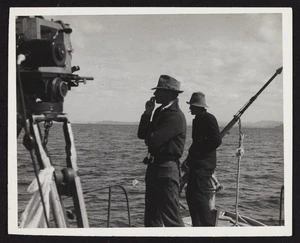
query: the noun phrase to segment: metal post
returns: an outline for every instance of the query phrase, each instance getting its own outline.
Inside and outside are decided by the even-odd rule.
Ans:
[[[107,229],[110,225],[110,216],[111,202],[111,187],[109,187],[109,191],[108,204],[108,212],[107,225]]]
[[[239,118],[239,147],[237,153],[238,158],[237,167],[237,173],[236,190],[236,202],[235,206],[236,220],[235,225],[238,226],[238,222],[239,216],[238,208],[239,190],[240,171],[240,164],[243,152],[243,139],[244,135],[241,130],[241,121]]]
[[[282,216],[283,202],[283,198],[284,186],[283,184],[281,188],[280,199],[280,204],[279,219],[279,226],[282,226]]]

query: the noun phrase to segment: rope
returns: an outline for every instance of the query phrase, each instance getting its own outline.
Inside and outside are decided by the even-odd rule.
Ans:
[[[235,226],[239,226],[238,224],[238,220],[240,216],[238,212],[238,207],[239,189],[240,169],[240,165],[241,159],[244,153],[243,143],[244,135],[242,132],[241,120],[240,117],[238,121],[239,127],[239,147],[236,152],[236,156],[238,157],[237,170],[237,177],[236,194],[236,202],[235,207],[236,219]]]

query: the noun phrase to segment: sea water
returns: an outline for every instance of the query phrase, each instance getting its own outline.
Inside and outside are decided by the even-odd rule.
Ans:
[[[111,198],[109,227],[127,227],[129,223],[126,198],[120,185],[126,190],[129,203],[131,225],[137,227],[143,227],[145,180],[146,165],[142,162],[147,153],[147,148],[143,141],[137,138],[137,125],[87,124],[72,124],[77,154],[77,161],[90,227],[107,227],[108,217],[108,187],[111,187]],[[283,130],[281,126],[276,128],[243,128],[244,138],[244,148],[245,152],[240,161],[240,171],[238,205],[238,213],[262,222],[269,226],[278,225],[280,202],[280,191],[284,181],[283,136]],[[216,203],[218,209],[235,212],[237,180],[237,163],[236,150],[239,144],[239,134],[237,128],[233,128],[223,139],[223,143],[218,149],[218,158],[216,174],[219,181],[225,189],[217,194]],[[28,186],[35,176],[30,156],[22,144],[23,133],[19,135],[18,142],[18,212],[19,218],[24,210],[31,196],[27,191]],[[61,124],[54,124],[50,130],[49,137],[47,145],[53,166],[58,170],[63,169],[66,165],[65,143]],[[187,151],[191,143],[191,127],[188,126],[186,143],[182,161],[187,155]],[[183,193],[180,200],[183,206],[182,211],[183,216],[189,216],[187,204]],[[71,211],[72,199],[67,197],[63,197],[65,206]],[[71,222],[71,227],[76,227],[76,221]]]

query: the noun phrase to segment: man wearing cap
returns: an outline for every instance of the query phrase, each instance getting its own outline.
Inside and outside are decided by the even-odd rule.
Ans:
[[[180,90],[180,82],[173,78],[167,75],[161,75],[158,81],[158,85],[154,89],[154,97],[145,103],[145,111],[141,117],[138,132],[138,137],[145,140],[149,153],[143,162],[147,164],[146,179],[145,208],[144,223],[146,227],[179,227],[184,226],[180,212],[179,197],[179,180],[180,176],[179,165],[179,159],[183,153],[186,136],[186,120],[184,115],[180,109],[178,103],[178,94],[184,92]],[[157,104],[162,104],[155,111],[151,120],[152,113],[155,106],[155,100]]]
[[[211,114],[206,111],[207,106],[205,96],[202,92],[197,92],[192,94],[190,102],[186,102],[190,105],[191,114],[196,116],[193,120],[192,135],[192,144],[189,149],[189,153],[186,160],[183,163],[189,167],[190,171],[187,186],[186,197],[190,212],[193,226],[214,226],[216,218],[214,207],[214,201],[216,189],[216,180],[213,174],[216,167],[216,149],[222,144],[218,123],[214,115]]]

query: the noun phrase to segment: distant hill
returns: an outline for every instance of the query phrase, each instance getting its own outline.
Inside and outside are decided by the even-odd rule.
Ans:
[[[243,122],[242,120],[242,125],[243,127],[254,128],[279,128],[283,127],[283,122],[277,121],[267,121],[249,122]],[[225,127],[228,123],[224,122],[220,122],[219,126],[221,127]],[[237,124],[234,125],[237,126]]]
[[[277,121],[268,121],[250,122],[243,122],[242,120],[242,125],[243,127],[254,128],[282,128],[283,126],[283,122]],[[119,121],[103,120],[105,121],[86,122],[79,122],[77,123],[94,124],[103,124],[122,125],[137,125],[140,123],[138,122],[129,122]],[[226,127],[225,126],[229,123],[220,121],[219,124],[220,128]],[[193,125],[189,123],[186,125],[190,126]],[[237,126],[237,123],[234,125]]]
[[[103,121],[89,122],[89,124],[104,124],[119,125],[137,125],[140,123],[138,122],[132,122],[116,121],[105,120]]]

